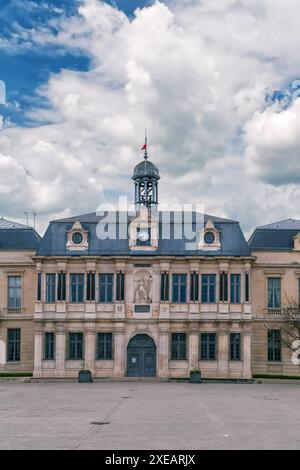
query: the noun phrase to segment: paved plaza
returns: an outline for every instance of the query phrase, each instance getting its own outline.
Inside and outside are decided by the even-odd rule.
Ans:
[[[0,385],[0,449],[177,449],[298,449],[300,445],[300,384],[205,384],[142,382],[107,382],[88,384],[66,383],[29,383],[2,381]]]

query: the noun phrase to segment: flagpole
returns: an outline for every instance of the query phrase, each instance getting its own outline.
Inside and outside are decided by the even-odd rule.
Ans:
[[[144,152],[144,157],[146,161],[148,157],[147,148],[147,131],[145,127],[145,137]]]

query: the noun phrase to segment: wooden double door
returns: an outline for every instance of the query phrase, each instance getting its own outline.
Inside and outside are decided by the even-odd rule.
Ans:
[[[138,334],[132,338],[129,342],[127,350],[127,375],[131,377],[151,377],[156,376],[156,347],[154,342],[152,338],[145,334]]]

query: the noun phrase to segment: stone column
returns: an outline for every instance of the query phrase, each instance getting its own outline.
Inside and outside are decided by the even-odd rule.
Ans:
[[[4,340],[2,339],[0,339],[0,366],[6,364],[6,345]]]
[[[189,333],[188,346],[189,356],[188,354],[189,366],[189,371],[200,368],[199,367],[199,329],[198,324],[192,324],[194,325],[190,325]]]
[[[159,335],[158,352],[157,350],[158,356],[158,377],[167,378],[169,377],[169,339],[170,333],[168,324],[161,324],[159,327]]]
[[[127,265],[125,273],[125,314],[127,318],[131,318],[133,314],[134,293],[133,272],[133,265],[131,264],[132,265]]]
[[[41,302],[44,304],[46,301],[46,273],[45,273],[41,271]]]
[[[64,377],[65,375],[65,369],[66,347],[66,335],[65,331],[64,326],[60,326],[57,328],[56,335],[56,351],[55,355],[56,365],[56,376],[59,377]]]
[[[252,327],[248,326],[244,329],[243,344],[243,378],[248,379],[250,379],[252,375],[251,370],[251,328]]]
[[[158,304],[160,301],[160,270],[154,267],[152,275],[153,273],[152,298],[152,303],[154,304]]]
[[[186,272],[186,304],[190,304],[190,294],[191,278],[191,274],[190,270],[187,274]]]
[[[114,331],[114,364],[113,377],[116,378],[124,377],[125,373],[125,359],[126,355],[125,346],[125,327],[121,324],[116,324]]]
[[[95,367],[95,329],[93,326],[89,327],[85,330],[85,365],[87,369],[91,371],[92,375],[94,373]]]
[[[228,325],[225,323],[221,323],[219,327],[218,340],[218,373],[219,377],[224,377],[225,379],[228,375],[229,348],[228,339]]]
[[[41,326],[36,326],[35,330],[34,347],[34,367],[33,376],[38,378],[42,377],[42,361],[43,339],[43,332]]]
[[[65,272],[66,276],[66,304],[67,306],[70,301],[70,272],[68,271]]]

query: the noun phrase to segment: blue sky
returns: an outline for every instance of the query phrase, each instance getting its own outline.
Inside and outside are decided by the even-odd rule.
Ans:
[[[41,98],[37,92],[40,86],[46,83],[51,73],[57,73],[62,69],[85,71],[89,69],[90,63],[90,57],[83,53],[65,50],[47,45],[46,47],[31,48],[19,47],[15,50],[4,48],[0,49],[0,79],[6,83],[7,101],[7,106],[1,106],[1,114],[13,124],[24,126],[34,125],[25,114],[34,106],[47,106],[47,102]],[[54,19],[60,19],[63,15],[67,18],[76,15],[80,0],[0,0],[0,40],[13,41],[14,35],[19,28],[30,29],[43,25]],[[151,0],[121,0],[109,1],[105,2],[114,5],[131,17],[136,8],[151,4]],[[22,41],[18,41],[18,45],[22,47]]]
[[[300,4],[299,0],[235,0],[115,0],[0,0],[0,79],[7,83],[7,105],[0,105],[0,214],[24,223],[24,210],[37,212],[43,230],[49,220],[96,210],[98,203],[112,201],[120,193],[132,196],[131,170],[141,157],[140,149],[147,126],[150,158],[159,166],[161,174],[159,193],[161,202],[204,204],[207,213],[239,220],[248,232],[255,226],[290,217],[300,218],[300,106],[299,93],[289,85],[300,75],[300,59],[295,46],[300,40],[299,26]]]

